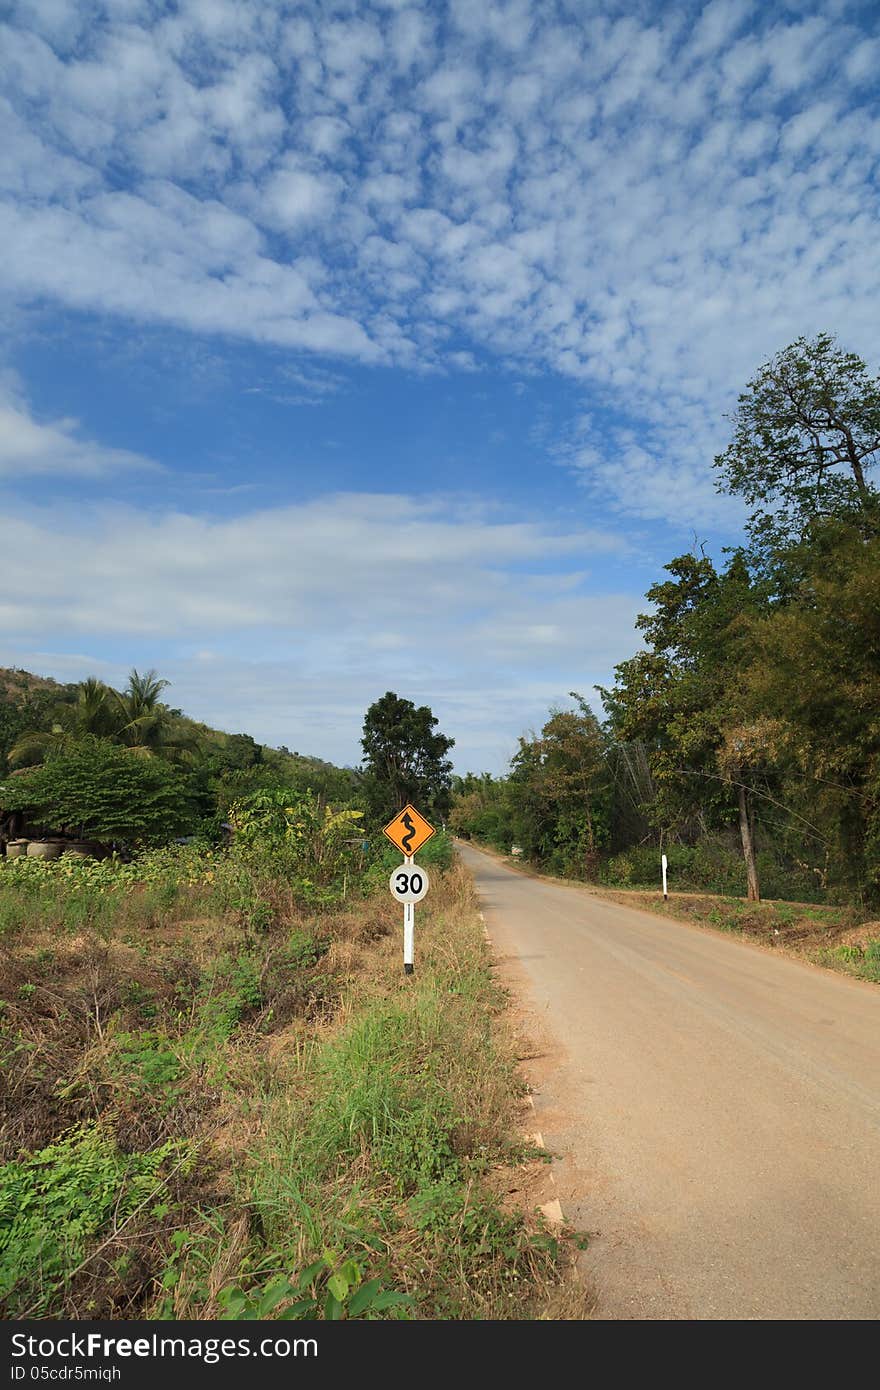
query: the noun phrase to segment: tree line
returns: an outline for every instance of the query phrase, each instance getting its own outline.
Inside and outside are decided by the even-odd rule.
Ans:
[[[323,760],[260,744],[247,734],[226,734],[190,719],[162,699],[169,683],[152,670],[142,674],[134,669],[121,692],[93,677],[67,687],[21,672],[5,672],[0,687],[0,847],[27,823],[36,833],[60,832],[132,848],[161,844],[189,834],[217,841],[225,830],[268,825],[300,815],[321,820],[326,807],[361,812],[367,831],[377,830],[409,801],[416,801],[424,813],[443,820],[450,807],[451,764],[447,755],[454,741],[438,731],[433,711],[389,691],[367,709],[362,730],[362,766],[341,768]]]
[[[750,899],[773,895],[873,902],[880,894],[880,499],[869,475],[880,451],[880,383],[858,357],[826,334],[792,343],[761,367],[739,398],[729,445],[713,462],[718,490],[744,499],[749,510],[744,538],[715,561],[699,546],[670,560],[665,578],[647,591],[650,608],[637,621],[644,647],[615,668],[613,685],[599,690],[605,717],[601,722],[575,693],[575,709],[553,711],[540,734],[522,738],[506,778],[459,779],[452,821],[457,829],[508,846],[514,840],[535,860],[587,877],[654,860],[665,847],[692,876],[740,887]]]

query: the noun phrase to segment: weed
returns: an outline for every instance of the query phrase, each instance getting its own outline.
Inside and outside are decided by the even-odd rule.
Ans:
[[[326,1320],[369,1318],[392,1309],[398,1317],[413,1306],[413,1298],[399,1292],[383,1289],[381,1279],[364,1280],[364,1263],[352,1258],[342,1260],[338,1252],[325,1251],[323,1258],[309,1265],[294,1281],[282,1275],[272,1279],[263,1288],[245,1294],[237,1287],[226,1287],[218,1296],[222,1319],[237,1320],[274,1318],[278,1320],[311,1319],[321,1315]]]
[[[224,955],[204,974],[200,990],[198,1025],[198,1033],[209,1043],[226,1042],[247,1013],[258,1008],[262,1002],[262,991],[258,966],[251,957],[243,953],[235,957]]]
[[[422,910],[417,977],[401,980],[396,912],[388,900],[385,849],[377,843],[323,862],[307,887],[292,871],[296,846],[268,856],[257,844],[215,853],[189,847],[144,855],[132,864],[14,861],[0,869],[0,928],[5,934],[0,974],[5,1167],[0,1169],[0,1277],[10,1313],[52,1316],[338,1318],[519,1316],[555,1278],[556,1243],[518,1216],[502,1212],[484,1177],[492,1166],[516,1159],[508,1134],[520,1091],[513,1046],[498,1019],[504,1000],[494,984],[469,882],[448,863],[450,844],[440,835],[421,859],[434,865],[431,899]],[[177,1164],[192,1165],[199,1144],[199,1201],[183,1206]]]
[[[121,1155],[108,1132],[99,1125],[77,1128],[54,1144],[26,1158],[0,1167],[0,1301],[4,1301],[9,1317],[46,1311],[93,1245],[113,1224],[116,1228],[163,1187],[168,1168],[185,1154],[180,1142],[169,1141],[150,1153]]]
[[[183,1068],[180,1059],[170,1047],[166,1038],[155,1032],[143,1032],[139,1034],[121,1034],[116,1037],[113,1059],[113,1071],[135,1095],[154,1094],[169,1087],[180,1078]]]

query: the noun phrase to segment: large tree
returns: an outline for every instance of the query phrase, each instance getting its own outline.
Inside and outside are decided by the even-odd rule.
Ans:
[[[731,443],[715,460],[721,490],[742,496],[751,510],[749,526],[754,540],[765,550],[794,539],[816,519],[833,515],[857,517],[864,527],[876,526],[877,493],[866,476],[880,454],[880,378],[872,378],[862,358],[841,349],[832,335],[822,333],[812,340],[801,337],[763,365],[740,396]]]
[[[52,753],[42,765],[4,780],[3,799],[8,808],[25,812],[31,821],[55,830],[64,830],[101,841],[114,841],[137,847],[165,843],[192,825],[193,815],[185,782],[179,772],[162,759],[138,758],[133,751],[93,737],[87,737],[67,749]]]
[[[362,743],[364,755],[364,789],[371,814],[378,819],[389,819],[411,801],[424,813],[445,817],[451,803],[451,782],[452,764],[447,755],[455,741],[437,730],[438,720],[428,706],[416,707],[413,702],[389,691],[369,707],[364,720]]]
[[[739,674],[742,704],[752,722],[763,722],[765,755],[770,754],[782,779],[780,797],[793,812],[788,833],[804,832],[807,852],[796,853],[823,887],[880,893],[880,536],[866,537],[859,523],[834,518],[813,526],[810,541],[780,555],[780,566],[791,560],[792,581],[786,601],[771,604],[750,625],[751,660]],[[754,746],[754,740],[746,736],[745,747]]]
[[[737,552],[721,574],[705,555],[682,555],[665,567],[672,578],[647,590],[654,611],[639,617],[636,624],[644,633],[649,647],[615,668],[617,680],[612,691],[601,691],[615,738],[624,744],[641,743],[648,761],[656,800],[644,809],[659,831],[703,831],[736,822],[741,834],[749,898],[760,897],[754,842],[754,786],[765,770],[754,755],[759,743],[756,733],[744,732],[746,711],[741,700],[741,674],[750,661],[748,616],[761,608],[761,595],[752,584],[743,556]]]
[[[606,742],[596,718],[582,695],[571,691],[577,709],[553,709],[538,737],[521,738],[518,752],[512,760],[509,788],[514,833],[530,857],[545,861],[566,872],[589,876],[595,866],[600,848],[606,844],[609,818],[609,779],[605,762]]]
[[[143,754],[156,754],[175,762],[186,761],[196,746],[196,739],[182,724],[180,710],[170,708],[159,699],[170,683],[159,677],[154,669],[142,674],[134,668],[130,674],[127,686],[121,695],[113,691],[118,717],[118,741]]]

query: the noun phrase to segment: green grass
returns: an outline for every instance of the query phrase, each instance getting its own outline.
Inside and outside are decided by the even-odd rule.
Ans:
[[[42,1150],[0,1167],[0,1304],[10,1317],[36,1316],[51,1311],[55,1294],[68,1284],[82,1262],[103,1237],[116,1230],[139,1210],[158,1206],[169,1171],[187,1165],[187,1146],[170,1140],[147,1154],[121,1154],[111,1135],[98,1123],[77,1128]]]
[[[880,940],[870,940],[864,946],[852,945],[841,945],[823,953],[822,963],[844,971],[858,978],[880,983]]]
[[[530,1317],[559,1282],[559,1250],[536,1218],[502,1209],[492,1185],[500,1165],[519,1162],[520,1146],[513,1133],[521,1086],[471,887],[441,841],[434,849],[431,896],[419,909],[416,975],[401,973],[399,911],[388,895],[385,863],[374,861],[343,903],[300,906],[281,871],[272,878],[264,858],[250,873],[236,857],[152,854],[141,865],[11,866],[0,871],[0,905],[13,923],[0,962],[0,1076],[7,1099],[0,1149],[0,1280],[10,1316],[161,1318]]]
[[[431,951],[417,973],[389,998],[381,996],[367,1001],[340,1034],[301,1060],[293,1096],[274,1098],[264,1140],[255,1152],[241,1193],[265,1237],[255,1285],[237,1292],[254,1299],[254,1288],[268,1287],[280,1268],[308,1269],[330,1249],[379,1281],[381,1287],[405,1292],[418,1316],[453,1318],[523,1315],[538,1286],[553,1284],[558,1251],[554,1240],[516,1215],[502,1213],[485,1180],[492,1165],[515,1159],[510,1120],[520,1089],[511,1048],[499,1045],[493,1020],[502,1002],[492,980],[476,920],[443,933],[443,949]]]

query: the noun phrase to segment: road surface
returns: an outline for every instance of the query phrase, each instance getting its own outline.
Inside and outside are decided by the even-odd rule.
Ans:
[[[460,846],[462,859],[474,875],[493,948],[514,974],[546,1055],[535,1098],[537,1127],[561,1161],[552,1167],[567,1224],[594,1235],[582,1260],[598,1294],[597,1316],[612,1319],[868,1319],[880,1313],[880,988],[820,970],[747,943],[601,899],[584,889],[529,878],[470,846]]]

